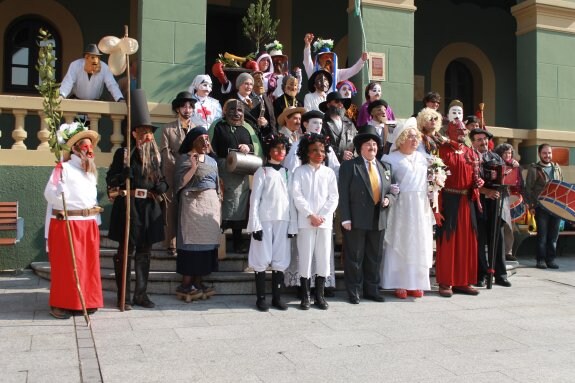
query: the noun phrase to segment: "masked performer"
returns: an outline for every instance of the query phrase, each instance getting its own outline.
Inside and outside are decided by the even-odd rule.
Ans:
[[[188,90],[193,96],[196,101],[194,111],[192,115],[192,122],[197,126],[203,126],[207,128],[217,119],[222,117],[222,109],[218,100],[209,96],[212,91],[212,81],[209,75],[205,74],[201,75],[197,75],[194,79]]]

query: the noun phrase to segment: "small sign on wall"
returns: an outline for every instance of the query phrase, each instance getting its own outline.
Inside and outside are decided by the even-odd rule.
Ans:
[[[369,52],[369,77],[370,81],[386,81],[386,74],[385,53]]]

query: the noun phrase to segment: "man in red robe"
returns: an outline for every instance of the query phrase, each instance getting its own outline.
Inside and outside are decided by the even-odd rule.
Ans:
[[[452,174],[447,179],[440,195],[440,213],[436,214],[436,220],[438,225],[436,267],[436,280],[439,285],[439,295],[450,298],[454,292],[476,296],[479,292],[470,285],[477,283],[477,245],[475,212],[472,204],[478,201],[478,188],[482,186],[483,182],[479,176],[479,157],[474,151],[465,145],[465,139],[468,132],[464,124],[457,119],[449,123],[447,131],[449,142],[439,148],[439,155]]]
[[[68,147],[63,156],[64,161],[58,164],[46,186],[44,195],[49,205],[48,214],[52,216],[49,223],[48,238],[49,258],[51,266],[50,303],[52,316],[58,319],[66,319],[70,317],[71,312],[82,310],[82,306],[76,283],[69,239],[70,234],[74,249],[78,279],[88,313],[92,313],[103,306],[99,256],[100,244],[99,228],[101,208],[97,204],[97,170],[94,161],[94,149],[99,139],[98,133],[89,129],[78,123],[62,124],[58,132],[58,139]],[[68,211],[64,212],[63,197]],[[70,232],[66,229],[69,224]]]

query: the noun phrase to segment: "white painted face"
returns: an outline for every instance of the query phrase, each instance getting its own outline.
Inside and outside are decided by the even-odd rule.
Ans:
[[[197,87],[197,93],[201,96],[207,96],[212,90],[212,83],[208,81],[202,81]]]
[[[459,106],[454,106],[450,108],[448,114],[448,120],[451,122],[455,120],[455,119],[459,119],[459,121],[463,121],[463,109]]]
[[[345,84],[340,87],[339,92],[343,98],[351,98],[352,96],[352,91],[350,86],[346,84]]]
[[[313,118],[309,120],[308,119],[306,130],[306,132],[320,134],[321,132],[323,121],[321,118]]]
[[[377,84],[370,90],[369,91],[369,95],[370,101],[380,100],[382,91],[381,89],[381,85]]]

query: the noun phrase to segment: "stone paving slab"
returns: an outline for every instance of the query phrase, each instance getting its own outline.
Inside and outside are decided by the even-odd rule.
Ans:
[[[358,305],[349,305],[342,291],[329,300],[330,310],[297,310],[299,301],[290,294],[284,298],[290,308],[286,311],[271,309],[266,314],[255,311],[255,296],[216,296],[208,300],[187,304],[170,295],[151,295],[158,308],[151,310],[138,308],[121,314],[115,307],[115,292],[104,292],[105,307],[92,315],[92,329],[87,328],[81,316],[66,320],[54,320],[48,313],[49,284],[28,272],[15,276],[0,275],[0,382],[7,382],[255,382],[392,382],[451,383],[485,381],[504,382],[575,382],[575,330],[575,256],[558,259],[559,271],[535,269],[533,260],[521,260],[516,275],[510,278],[513,288],[495,286],[490,290],[482,289],[478,297],[456,295],[449,299],[438,296],[437,291],[429,292],[421,299],[398,300],[390,291],[384,292],[386,303],[363,301]]]

